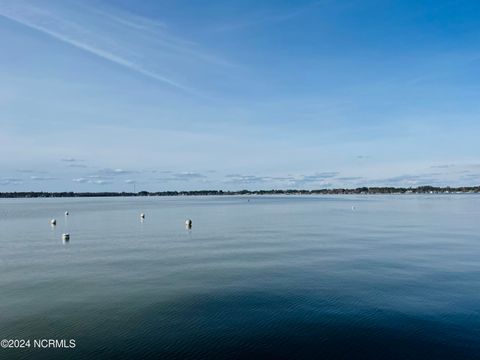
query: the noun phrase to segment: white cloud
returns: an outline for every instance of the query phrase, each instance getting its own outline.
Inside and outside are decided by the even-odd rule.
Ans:
[[[34,176],[30,176],[30,179],[34,181],[47,181],[58,180],[57,178],[53,177]]]
[[[106,185],[114,183],[111,181],[100,179],[82,178],[75,178],[71,181],[83,184]]]
[[[0,185],[5,185],[3,186],[10,185],[19,185],[23,183],[22,179],[14,178],[0,178]]]

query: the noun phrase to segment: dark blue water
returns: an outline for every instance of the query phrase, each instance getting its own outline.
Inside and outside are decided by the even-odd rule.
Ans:
[[[129,198],[101,199],[37,199],[0,201],[0,339],[76,339],[74,349],[0,349],[0,359],[247,359],[260,358],[283,359],[480,359],[480,195],[405,196],[398,196]],[[63,244],[61,236],[65,231],[71,234],[71,242]],[[185,218],[193,219],[193,227],[189,232],[184,225]],[[48,222],[54,216],[58,225],[52,228]],[[138,216],[141,212],[147,213],[143,223]]]

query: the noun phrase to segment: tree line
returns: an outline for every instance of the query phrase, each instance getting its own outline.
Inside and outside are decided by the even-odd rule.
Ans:
[[[125,197],[148,196],[197,196],[216,195],[220,196],[225,195],[318,195],[341,194],[428,194],[451,193],[480,193],[480,186],[456,187],[446,187],[421,186],[417,187],[369,187],[347,188],[324,189],[310,190],[288,189],[254,190],[243,190],[235,191],[213,190],[177,191],[165,191],[151,192],[147,191],[133,192],[33,192],[0,192],[0,198],[41,198],[64,197]]]

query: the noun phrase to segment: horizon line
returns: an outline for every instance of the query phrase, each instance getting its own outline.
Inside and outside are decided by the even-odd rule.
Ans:
[[[61,197],[76,196],[80,197],[95,196],[162,196],[203,195],[253,195],[298,194],[302,195],[329,194],[392,194],[419,193],[423,194],[446,193],[480,193],[480,185],[468,186],[443,186],[422,185],[414,187],[376,186],[369,187],[365,186],[353,188],[332,188],[306,189],[269,189],[249,190],[245,189],[237,190],[206,189],[202,190],[174,190],[152,191],[144,190],[136,192],[118,191],[85,191],[81,192],[71,191],[10,191],[0,192],[0,198],[23,197],[40,197],[44,196],[51,197]]]

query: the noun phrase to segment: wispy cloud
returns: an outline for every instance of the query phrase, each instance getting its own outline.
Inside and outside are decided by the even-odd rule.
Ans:
[[[308,4],[294,8],[289,11],[279,12],[274,13],[270,12],[257,11],[257,13],[251,14],[245,19],[238,21],[231,21],[228,23],[215,26],[212,30],[221,32],[228,31],[238,30],[268,24],[274,24],[284,22],[299,16],[326,2],[327,1],[315,1]]]
[[[324,172],[320,173],[279,176],[260,176],[254,175],[232,174],[226,175],[227,183],[250,184],[262,184],[268,183],[282,185],[295,186],[319,184],[326,186],[326,180],[335,178],[340,173],[336,172]]]
[[[72,179],[73,182],[82,183],[88,183],[92,180],[91,179],[85,178],[76,178]]]
[[[55,177],[51,177],[35,176],[30,176],[30,179],[34,181],[50,181],[57,180],[59,179]]]
[[[94,180],[96,181],[92,181],[91,183],[97,185],[108,185],[113,183],[111,181],[103,180]]]
[[[138,171],[132,170],[128,170],[120,168],[113,168],[115,169],[109,168],[103,168],[105,169],[98,170],[98,172],[94,174],[90,175],[90,177],[104,177],[108,178],[113,177],[126,175],[138,173]]]
[[[182,172],[178,173],[175,173],[174,176],[175,177],[179,179],[202,179],[206,177],[206,176],[200,173],[192,172]]]
[[[424,174],[404,174],[396,176],[379,179],[374,179],[370,181],[371,185],[388,186],[416,186],[429,185],[444,184],[446,180],[441,180],[438,176],[442,174],[436,173],[428,173]]]
[[[196,172],[177,172],[163,171],[164,173],[169,174],[168,176],[160,177],[156,178],[156,180],[163,181],[195,181],[193,180],[200,181],[204,181],[207,177],[203,174]]]
[[[225,176],[229,179],[228,180],[227,182],[244,184],[248,184],[263,183],[268,181],[269,177],[250,175],[233,174],[229,174]]]
[[[16,178],[0,178],[0,185],[5,185],[3,186],[10,185],[19,185],[23,183],[22,179]]]
[[[46,173],[46,171],[42,170],[26,169],[17,169],[16,172],[20,173],[31,174],[38,173],[36,174],[41,173]]]
[[[91,174],[76,178],[73,178],[72,181],[81,184],[106,185],[112,184],[121,177],[134,174],[138,174],[141,172],[134,170],[129,170],[118,168],[103,168]],[[125,179],[124,182],[128,184],[136,183],[136,181],[131,179]]]
[[[432,165],[431,168],[437,168],[441,169],[452,168],[456,166],[453,164],[442,164],[440,165]]]
[[[59,160],[66,163],[67,163],[66,166],[72,168],[86,168],[89,167],[82,162],[85,160],[74,158],[63,158]]]
[[[198,49],[197,45],[183,40],[170,34],[165,26],[159,26],[156,22],[134,15],[121,13],[115,14],[112,9],[105,11],[79,4],[70,4],[68,8],[61,3],[49,4],[40,8],[38,3],[21,0],[16,1],[0,0],[0,15],[14,21],[48,35],[55,39],[82,50],[98,57],[152,79],[189,93],[199,93],[191,87],[177,80],[183,72],[187,72],[187,65],[197,60],[205,63],[227,65],[212,55]],[[76,12],[69,8],[75,6]],[[183,67],[180,71],[174,67]],[[137,55],[141,53],[142,57]]]
[[[297,178],[298,183],[299,182],[317,182],[336,177],[340,173],[338,172],[324,172],[320,173],[316,173],[311,175],[302,175]]]
[[[367,178],[355,176],[349,176],[347,177],[337,177],[336,180],[342,181],[346,181],[348,182],[353,181],[357,181],[364,180]]]
[[[75,178],[71,181],[78,183],[85,184],[102,185],[106,185],[111,184],[114,182],[102,179],[83,178]]]
[[[462,175],[462,178],[464,179],[473,180],[471,179],[476,180],[480,180],[480,173],[475,173],[471,174],[466,174]]]
[[[108,11],[103,11],[99,9],[93,8],[86,9],[95,13],[119,23],[120,24],[125,25],[138,30],[150,31],[151,27],[164,29],[168,27],[165,23],[142,17],[131,14],[123,14],[115,15]]]

